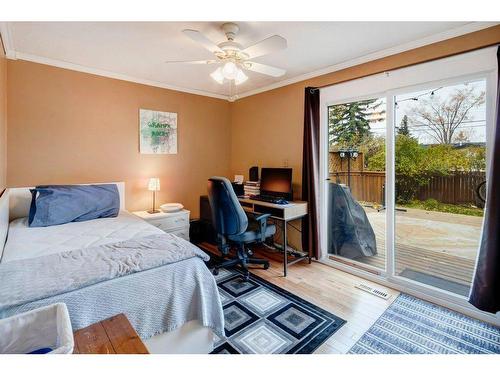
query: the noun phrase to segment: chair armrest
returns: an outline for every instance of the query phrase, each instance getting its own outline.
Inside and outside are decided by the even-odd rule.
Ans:
[[[260,236],[260,242],[264,242],[266,238],[265,235],[267,227],[267,219],[272,215],[270,214],[259,214],[251,212],[247,212],[251,215],[252,215],[252,219],[258,222],[259,226]]]
[[[247,212],[250,213],[248,214],[255,215],[251,218],[257,221],[266,220],[272,215],[268,213],[264,214],[260,214],[251,212]]]

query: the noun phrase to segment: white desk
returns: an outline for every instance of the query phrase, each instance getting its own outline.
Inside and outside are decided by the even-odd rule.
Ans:
[[[283,254],[283,271],[285,278],[287,275],[287,270],[288,266],[308,258],[309,263],[311,262],[311,258],[309,254],[296,257],[293,261],[288,262],[287,249],[287,223],[290,221],[302,218],[307,215],[307,202],[301,201],[292,201],[285,205],[281,205],[262,201],[245,198],[239,198],[240,203],[245,211],[260,213],[267,213],[271,214],[271,218],[282,222]]]

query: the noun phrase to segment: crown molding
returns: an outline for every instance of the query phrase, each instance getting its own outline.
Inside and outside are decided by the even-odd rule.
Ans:
[[[9,59],[15,59],[15,55],[16,55],[13,41],[12,36],[8,22],[0,22],[0,33],[2,40],[5,52],[6,57]]]
[[[414,49],[477,31],[500,24],[497,22],[472,22],[465,25],[436,34],[410,42],[382,50],[353,59],[308,73],[303,74],[281,81],[256,89],[238,94],[238,99],[240,99],[285,86],[310,79],[323,75],[365,63],[382,58]]]
[[[4,45],[6,56],[9,59],[18,59],[57,67],[120,80],[192,94],[222,99],[231,102],[250,96],[313,78],[392,55],[410,50],[477,31],[500,24],[497,22],[472,22],[462,26],[410,42],[382,50],[311,72],[292,77],[275,83],[241,93],[234,96],[223,95],[201,90],[186,88],[168,84],[163,82],[139,78],[128,75],[81,65],[61,60],[52,59],[45,57],[19,52],[16,51],[13,40],[9,22],[0,22],[0,32]]]
[[[227,96],[201,90],[187,88],[171,85],[158,81],[144,79],[131,76],[124,74],[108,71],[76,64],[60,60],[52,59],[35,55],[16,52],[15,57],[16,59],[23,60],[70,70],[116,79],[140,84],[167,89],[186,93],[210,97],[219,99],[228,100]]]

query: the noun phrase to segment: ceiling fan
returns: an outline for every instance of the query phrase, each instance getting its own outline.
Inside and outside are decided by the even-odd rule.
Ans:
[[[254,58],[269,54],[287,47],[287,41],[283,37],[276,35],[272,36],[250,46],[245,48],[234,40],[239,30],[239,26],[234,23],[224,23],[221,27],[226,36],[227,41],[216,44],[198,31],[187,29],[183,30],[184,34],[214,54],[214,59],[207,60],[185,61],[167,61],[167,63],[210,64],[218,64],[222,65],[209,75],[217,82],[222,85],[225,81],[233,81],[237,86],[249,79],[243,70],[251,71],[274,77],[281,77],[287,72],[283,69],[251,61],[249,60]]]

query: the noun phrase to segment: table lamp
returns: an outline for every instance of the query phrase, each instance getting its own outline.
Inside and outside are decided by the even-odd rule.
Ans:
[[[155,204],[156,192],[160,190],[160,179],[156,177],[149,179],[148,188],[148,190],[153,192],[153,202],[152,209],[147,211],[149,214],[158,213],[161,211],[155,209]]]

